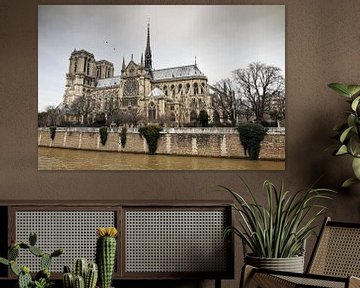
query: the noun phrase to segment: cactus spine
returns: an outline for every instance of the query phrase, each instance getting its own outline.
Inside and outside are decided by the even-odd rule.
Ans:
[[[82,276],[77,275],[77,276],[74,277],[74,288],[85,288],[84,280]]]
[[[63,282],[63,287],[66,288],[73,288],[74,277],[73,277],[72,273],[64,273],[62,278]]]
[[[84,258],[78,258],[74,264],[74,269],[73,274],[68,266],[64,266],[63,281],[63,288],[95,288],[97,282],[98,276],[98,272],[97,265],[91,262],[87,265],[88,261]]]
[[[77,276],[81,276],[84,280],[86,273],[88,264],[87,259],[83,258],[78,258],[75,262],[74,273]]]
[[[96,286],[97,281],[98,277],[98,267],[96,263],[89,263],[87,273],[86,271],[85,284],[85,288],[95,288]]]
[[[99,283],[101,288],[110,288],[111,286],[112,276],[114,269],[116,254],[116,238],[117,232],[116,228],[112,227],[108,227],[106,228],[98,228],[97,233],[99,237],[97,240],[96,255],[96,259],[99,271]]]

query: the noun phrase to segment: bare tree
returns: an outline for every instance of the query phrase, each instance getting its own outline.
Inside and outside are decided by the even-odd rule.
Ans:
[[[284,119],[285,119],[285,95],[284,91],[276,91],[272,96],[272,100],[271,102],[269,115],[271,116],[272,120],[276,121],[280,121]]]
[[[47,126],[48,115],[47,112],[38,112],[38,127],[43,127]]]
[[[110,121],[115,123],[117,126],[127,124],[127,113],[121,110],[116,110],[112,115],[110,118]]]
[[[61,115],[59,109],[53,106],[48,106],[46,109],[46,111],[44,115],[43,113],[43,117],[45,117],[45,125],[48,126],[54,126],[59,125],[61,119],[60,118]]]
[[[73,101],[70,108],[72,113],[73,113],[80,118],[81,125],[82,124],[88,124],[87,117],[89,113],[93,110],[93,108],[91,104],[90,98],[83,95],[84,96],[80,96]]]
[[[237,91],[240,97],[240,102],[243,107],[253,111],[256,121],[263,121],[265,114],[270,112],[272,101],[272,97],[284,90],[284,77],[280,74],[281,70],[280,68],[259,62],[249,63],[248,67],[233,71],[233,76]]]
[[[223,118],[224,121],[230,121],[232,126],[236,126],[237,122],[238,115],[239,109],[239,102],[235,95],[235,91],[234,82],[229,78],[223,79],[218,82],[212,87],[215,92],[212,99],[212,107],[214,111],[218,111],[219,115]]]
[[[140,109],[134,108],[130,108],[126,113],[126,123],[130,125],[133,125],[133,127],[136,127],[137,125],[143,118],[139,110]]]
[[[106,115],[109,123],[110,122],[111,122],[113,117],[112,117],[118,110],[119,112],[119,106],[118,99],[113,95],[112,95],[106,99],[105,107]]]

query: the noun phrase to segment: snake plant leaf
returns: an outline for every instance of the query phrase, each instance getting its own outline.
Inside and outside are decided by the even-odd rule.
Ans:
[[[353,111],[356,111],[359,104],[360,98],[360,96],[356,97],[352,102],[351,107]]]
[[[301,254],[303,243],[313,232],[315,219],[322,214],[324,210],[323,206],[318,206],[317,201],[323,199],[331,199],[332,190],[308,188],[302,189],[294,193],[285,190],[282,184],[280,189],[266,179],[263,186],[267,196],[267,203],[263,205],[256,201],[254,194],[246,184],[244,193],[253,196],[248,203],[240,194],[225,187],[221,187],[226,191],[230,193],[235,199],[238,204],[234,204],[235,209],[240,215],[239,228],[233,227],[227,230],[242,238],[244,245],[249,247],[254,256],[275,258],[284,257],[290,257]],[[309,215],[313,211],[315,215]]]
[[[339,83],[332,83],[327,86],[343,96],[350,98],[351,96],[351,95],[348,89],[347,85],[346,85]]]
[[[355,184],[359,184],[360,182],[360,180],[359,179],[355,177],[352,177],[343,182],[342,186],[343,188],[347,188]]]
[[[353,160],[352,165],[353,170],[356,177],[356,178],[360,180],[360,158],[355,157]]]

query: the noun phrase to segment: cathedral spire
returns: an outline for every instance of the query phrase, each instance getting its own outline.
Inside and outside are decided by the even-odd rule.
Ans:
[[[122,71],[124,71],[126,67],[125,66],[125,61],[123,56],[122,69]]]
[[[145,52],[145,69],[151,70],[152,68],[152,58],[150,44],[150,23],[148,23],[147,28],[147,42]]]

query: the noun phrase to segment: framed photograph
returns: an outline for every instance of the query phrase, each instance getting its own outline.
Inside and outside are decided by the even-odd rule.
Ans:
[[[38,170],[285,170],[285,5],[46,5],[38,5]]]

